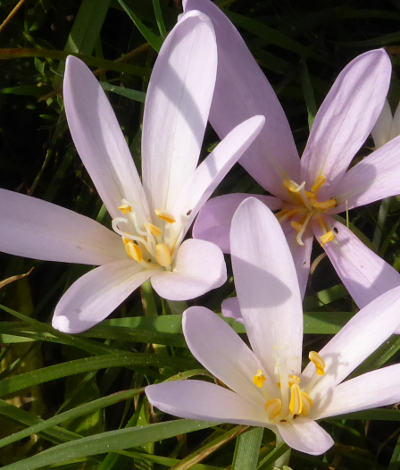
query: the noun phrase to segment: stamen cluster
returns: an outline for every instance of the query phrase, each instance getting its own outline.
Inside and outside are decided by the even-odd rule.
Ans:
[[[318,192],[326,180],[325,176],[319,175],[310,190],[305,189],[306,183],[304,182],[299,185],[295,181],[287,179],[283,179],[283,186],[287,189],[289,201],[283,204],[282,210],[277,213],[278,221],[282,222],[289,219],[292,227],[297,232],[296,239],[297,243],[302,246],[305,245],[302,238],[310,222],[314,219],[319,223],[323,232],[320,238],[321,243],[323,246],[327,243],[333,241],[335,237],[333,232],[328,226],[324,218],[324,212],[337,206],[337,202],[335,198],[328,199],[323,201],[318,201]]]
[[[310,391],[317,381],[320,376],[324,375],[325,371],[325,363],[322,357],[315,351],[309,352],[309,360],[315,365],[316,371],[315,375],[303,390],[301,387],[301,379],[299,376],[285,373],[285,367],[277,367],[279,377],[280,381],[274,384],[268,383],[263,371],[259,368],[253,378],[253,383],[261,392],[265,401],[264,408],[266,412],[268,420],[271,424],[275,424],[279,422],[287,422],[291,421],[300,415],[307,416],[312,408],[314,403],[310,395]]]
[[[124,198],[118,208],[125,217],[117,217],[113,219],[112,224],[113,230],[120,235],[127,255],[132,260],[148,267],[155,264],[165,269],[170,269],[172,262],[177,239],[172,239],[170,227],[177,222],[174,217],[169,213],[160,209],[154,209],[155,216],[160,220],[159,226],[149,221],[140,224],[131,204]],[[125,225],[125,229],[120,228],[121,223]]]

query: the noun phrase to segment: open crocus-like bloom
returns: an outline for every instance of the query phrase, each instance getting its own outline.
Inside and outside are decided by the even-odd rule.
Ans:
[[[393,365],[343,381],[360,363],[391,335],[398,324],[398,311],[400,307],[400,287],[395,288],[377,298],[357,313],[340,332],[319,351],[306,351],[310,362],[301,372],[303,320],[300,292],[293,260],[280,226],[272,212],[258,200],[250,198],[240,204],[232,220],[231,235],[232,264],[241,313],[252,349],[217,315],[204,307],[191,307],[183,313],[183,331],[189,348],[198,361],[226,386],[196,380],[172,381],[146,387],[146,394],[151,403],[163,411],[180,417],[260,426],[272,429],[292,448],[311,454],[321,454],[332,446],[333,440],[315,420],[358,410],[395,403],[400,400],[400,365]]]
[[[373,50],[356,57],[339,75],[317,113],[301,161],[298,155],[286,116],[272,88],[235,28],[225,15],[210,0],[183,0],[185,11],[196,8],[204,12],[212,19],[216,33],[219,58],[216,87],[209,120],[221,138],[236,123],[255,113],[266,115],[266,124],[256,141],[240,160],[241,164],[260,185],[273,196],[265,196],[263,200],[276,214],[287,237],[295,261],[302,295],[308,279],[313,237],[321,244],[351,296],[360,307],[388,289],[400,284],[400,276],[393,268],[362,243],[347,227],[334,219],[333,215],[400,193],[400,138],[396,138],[366,157],[347,172],[349,164],[369,135],[382,109],[389,85],[391,70],[390,60],[384,50]],[[199,214],[193,232],[195,237],[215,242],[225,251],[229,251],[229,222],[239,202],[249,195],[236,194],[223,196],[210,200]]]
[[[78,332],[89,328],[109,315],[128,295],[149,278],[158,294],[167,299],[182,300],[196,297],[222,284],[226,279],[226,268],[221,250],[215,245],[206,241],[189,239],[182,241],[196,214],[226,173],[258,134],[265,119],[261,116],[253,117],[235,128],[196,169],[213,93],[217,63],[215,36],[211,23],[204,14],[192,11],[182,17],[163,44],[153,70],[146,97],[142,141],[143,187],[113,111],[100,85],[84,63],[71,55],[67,60],[64,81],[64,103],[70,131],[78,152],[112,219],[113,232],[93,220],[52,204],[6,190],[0,190],[0,250],[12,254],[47,260],[100,265],[77,280],[67,291],[57,305],[52,326],[66,332]]]

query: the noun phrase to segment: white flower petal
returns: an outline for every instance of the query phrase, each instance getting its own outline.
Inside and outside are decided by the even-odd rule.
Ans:
[[[400,143],[400,136],[391,140],[374,152],[367,156],[360,162],[349,170],[343,177],[336,189],[336,198],[339,204],[335,211],[337,213],[374,202],[383,198],[396,195],[400,193],[400,169],[399,165]]]
[[[65,110],[69,128],[77,150],[94,184],[108,211],[113,218],[121,215],[117,208],[121,203],[121,199],[125,198],[135,205],[135,210],[140,220],[148,219],[148,211],[147,204],[142,186],[128,147],[112,108],[100,84],[85,64],[75,56],[68,56],[66,63],[63,88]]]
[[[243,324],[244,324],[244,322],[240,311],[240,307],[239,302],[237,297],[231,297],[224,300],[221,305],[221,313],[224,317],[228,318],[232,318],[237,321]]]
[[[327,403],[324,407],[324,397],[322,397],[322,402],[318,414],[318,418],[323,418],[383,406],[389,405],[400,402],[400,364],[390,366],[369,372],[340,384],[333,389],[332,397],[327,399]]]
[[[364,306],[381,294],[394,287],[400,285],[400,274],[384,260],[372,251],[353,234],[346,226],[331,218],[327,218],[328,224],[334,232],[336,241],[325,244],[323,248],[328,256],[340,278],[354,300],[360,308]],[[313,228],[318,241],[322,233],[319,224],[315,224]],[[399,315],[399,325],[400,323],[400,313]]]
[[[215,245],[207,241],[191,239],[186,239],[178,249],[174,265],[173,271],[161,271],[154,274],[151,279],[152,286],[161,297],[171,300],[186,300],[200,296],[212,289],[219,287],[225,282],[227,277],[225,261],[221,250]]]
[[[167,413],[184,418],[239,424],[244,424],[267,427],[263,419],[264,410],[254,405],[228,389],[204,381],[192,380],[184,381],[172,381],[148,386],[145,390],[147,397],[152,405]]]
[[[324,175],[327,179],[327,183],[321,188],[319,196],[323,199],[327,194],[334,194],[334,188],[343,175],[355,154],[367,138],[380,114],[388,90],[391,73],[391,65],[389,57],[383,49],[367,51],[354,59],[342,70],[321,106],[315,118],[305,150],[301,159],[302,173],[302,179],[312,186],[319,175]]]
[[[77,333],[87,330],[107,317],[124,300],[153,273],[149,270],[142,270],[141,266],[131,260],[124,260],[103,265],[88,272],[73,283],[61,298],[55,310],[52,322],[53,327],[66,333]]]
[[[386,340],[391,336],[400,323],[400,286],[386,292],[372,301],[364,307],[321,349],[319,353],[326,363],[325,375],[321,377],[312,390],[312,399],[319,394],[322,398],[331,387],[340,383],[364,360],[372,353]],[[309,363],[302,375],[309,378],[314,374],[315,368],[313,364]]]
[[[383,108],[379,117],[374,127],[371,132],[372,137],[374,141],[375,147],[378,148],[382,146],[391,139],[391,131],[393,118],[389,103],[386,98]]]
[[[292,257],[280,225],[273,213],[261,202],[251,197],[241,203],[232,219],[231,232],[231,242],[232,264],[237,294],[247,333],[253,349],[269,374],[273,376],[277,358],[285,364],[291,375],[300,372],[303,325],[302,304],[297,277]]]
[[[296,420],[289,423],[279,423],[277,426],[282,439],[293,449],[313,455],[320,455],[329,449],[334,443],[333,439],[331,437],[319,424],[312,420],[302,417],[298,417]]]
[[[218,245],[224,253],[230,253],[230,227],[232,218],[234,213],[241,202],[249,197],[253,197],[263,202],[272,210],[278,210],[281,206],[281,200],[271,196],[258,195],[243,193],[235,193],[220,196],[210,199],[203,207],[200,211],[196,219],[192,230],[194,238],[197,238],[209,241]]]
[[[45,260],[97,265],[107,263],[119,259],[126,259],[120,237],[97,222],[89,218],[54,204],[4,189],[0,189],[0,251],[20,256]]]
[[[191,178],[188,179],[180,194],[179,200],[177,202],[177,208],[172,212],[184,214],[190,213],[186,221],[186,227],[189,228],[198,212],[231,168],[250,145],[258,135],[264,124],[265,120],[264,116],[255,116],[235,127],[216,147],[196,169]]]
[[[209,1],[197,0],[188,0],[183,3],[185,11],[196,9],[202,11],[210,17],[213,23],[217,39],[218,53],[218,66],[216,86],[210,113],[210,122],[218,134],[222,138],[235,126],[244,120],[254,115],[260,114],[266,116],[268,124],[263,129],[259,136],[240,161],[243,166],[259,184],[273,194],[285,196],[286,191],[281,182],[284,177],[294,178],[300,171],[300,163],[291,131],[285,114],[273,89],[235,27],[219,8]]]
[[[171,210],[183,185],[192,174],[197,165],[212,98],[214,87],[217,63],[217,55],[214,31],[207,17],[198,12],[192,12],[181,16],[180,20],[165,40],[154,66],[147,92],[143,124],[142,147],[142,165],[143,183],[151,206],[155,209]]]
[[[253,382],[253,378],[260,368],[259,362],[254,354],[239,336],[235,333],[233,329],[213,312],[203,307],[191,307],[183,313],[182,327],[188,347],[197,360],[209,371],[227,386],[240,395],[263,406],[265,400],[260,391]]]

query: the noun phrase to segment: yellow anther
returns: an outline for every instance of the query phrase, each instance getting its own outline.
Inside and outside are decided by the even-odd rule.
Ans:
[[[165,243],[158,243],[155,248],[155,252],[156,252],[155,256],[158,263],[160,265],[163,267],[168,267],[171,265],[172,259],[171,253],[169,249]]]
[[[166,222],[170,224],[175,223],[176,221],[174,217],[169,213],[160,209],[155,209],[155,211],[154,211],[157,217]]]
[[[295,183],[288,179],[284,179],[283,182],[284,187],[285,187],[291,192],[298,192],[298,187]]]
[[[266,379],[261,369],[258,369],[256,374],[253,377],[253,383],[259,388],[261,388]]]
[[[269,420],[272,420],[279,416],[282,406],[281,400],[277,398],[275,398],[267,401],[264,406],[265,409]]]
[[[334,240],[335,237],[333,231],[329,230],[331,231],[328,231],[322,235],[321,234],[320,239],[322,246],[323,246],[328,243]]]
[[[298,384],[293,384],[290,388],[290,395],[289,410],[291,415],[298,415],[302,413],[303,404],[302,399],[301,390]]]
[[[316,370],[317,375],[324,375],[325,373],[325,362],[321,356],[315,351],[310,351],[308,356],[310,361],[314,363]]]
[[[124,237],[122,237],[122,239],[126,253],[130,258],[139,263],[143,260],[143,256],[142,251],[139,246],[134,242],[128,238]]]
[[[289,375],[289,379],[288,382],[289,386],[293,385],[294,384],[300,384],[300,377],[299,377],[295,375]]]
[[[118,208],[121,212],[122,214],[126,214],[132,212],[132,207],[128,204],[121,204]]]
[[[304,416],[306,416],[310,411],[313,405],[313,401],[309,395],[305,392],[303,391],[301,392],[302,406],[302,410],[301,414]]]
[[[162,230],[153,224],[151,223],[147,223],[146,226],[149,230],[154,236],[159,237],[162,235]]]
[[[312,206],[317,209],[320,210],[327,210],[331,208],[333,208],[337,206],[337,202],[336,199],[333,198],[328,200],[319,202],[320,201],[314,200],[312,202]]]
[[[319,175],[316,180],[314,184],[311,189],[312,192],[317,192],[326,181],[326,177],[323,175]]]

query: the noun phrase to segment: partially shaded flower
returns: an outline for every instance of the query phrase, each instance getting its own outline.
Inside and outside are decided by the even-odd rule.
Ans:
[[[376,148],[380,147],[394,138],[400,135],[400,101],[397,106],[394,114],[393,115],[388,101],[385,99],[385,103],[380,115],[371,133],[375,144]]]
[[[383,49],[366,52],[349,63],[339,75],[317,113],[301,161],[298,155],[286,116],[271,86],[231,22],[213,3],[207,0],[183,0],[185,11],[196,8],[204,12],[212,19],[216,32],[219,58],[216,87],[210,114],[210,122],[221,138],[232,125],[255,113],[265,114],[266,124],[256,141],[242,157],[240,163],[261,186],[272,195],[263,200],[273,210],[280,210],[277,214],[288,240],[295,262],[301,289],[304,294],[309,273],[313,237],[321,244],[351,296],[360,307],[388,289],[400,284],[400,275],[387,263],[361,242],[346,226],[335,220],[334,215],[392,195],[400,193],[400,168],[399,164],[400,138],[396,138],[366,157],[347,172],[350,162],[369,135],[382,109],[389,85],[391,70],[390,60]],[[193,232],[195,237],[215,242],[225,251],[229,252],[229,221],[238,205],[247,195],[224,195],[209,201],[198,216]]]
[[[242,316],[251,348],[218,316],[204,307],[190,307],[183,314],[183,330],[188,347],[197,360],[225,386],[197,380],[173,381],[148,386],[145,390],[150,403],[165,412],[186,418],[253,425],[269,428],[280,435],[289,446],[297,450],[315,455],[323,453],[333,445],[333,439],[316,421],[322,418],[395,403],[400,400],[400,365],[393,365],[344,381],[347,376],[391,335],[398,324],[398,313],[400,305],[400,286],[383,294],[359,311],[319,352],[307,351],[310,363],[302,370],[301,362],[302,356],[303,320],[300,291],[293,259],[281,228],[272,212],[259,201],[250,198],[241,203],[233,218],[230,234],[234,279]]]
[[[155,64],[148,88],[145,106],[142,142],[143,187],[114,113],[99,83],[83,62],[71,55],[67,60],[64,81],[64,100],[67,119],[76,148],[90,176],[112,219],[112,231],[92,220],[56,205],[6,190],[0,190],[0,250],[12,254],[47,260],[100,265],[74,282],[57,304],[52,326],[66,332],[78,332],[89,328],[109,315],[125,298],[148,278],[159,295],[167,299],[182,300],[199,296],[225,282],[226,270],[222,252],[217,246],[206,241],[188,239],[182,242],[198,211],[227,172],[257,135],[265,121],[262,116],[253,117],[235,128],[196,169],[213,94],[217,63],[217,54],[213,27],[206,16],[197,11],[183,15],[164,43]]]

